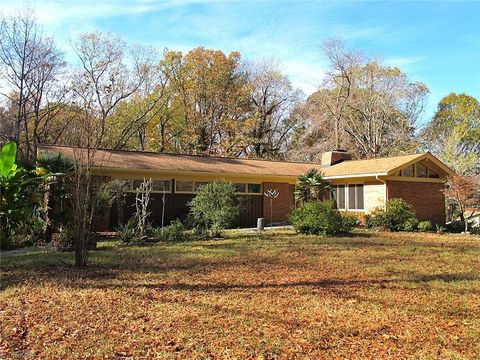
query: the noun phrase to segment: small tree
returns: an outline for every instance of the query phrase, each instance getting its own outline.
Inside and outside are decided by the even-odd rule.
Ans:
[[[476,209],[472,209],[472,214],[467,215],[468,208],[475,208],[476,206],[480,206],[480,185],[478,179],[473,176],[455,176],[450,178],[447,184],[447,187],[444,192],[448,199],[454,203],[458,208],[461,219],[464,223],[466,233],[468,230],[468,220],[474,213]]]
[[[189,203],[190,209],[190,214],[195,228],[210,237],[220,237],[222,230],[231,226],[241,211],[242,206],[238,198],[235,193],[236,191],[235,186],[231,183],[223,181],[216,181],[199,187],[196,197]]]
[[[328,181],[324,179],[324,175],[316,169],[311,169],[305,174],[299,175],[297,180],[295,192],[295,198],[305,203],[311,201],[318,201],[322,200],[322,196],[331,189],[330,185]]]

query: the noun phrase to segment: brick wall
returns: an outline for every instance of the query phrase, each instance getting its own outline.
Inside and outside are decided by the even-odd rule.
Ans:
[[[436,224],[445,224],[445,197],[442,191],[445,188],[443,183],[414,182],[396,181],[387,181],[387,193],[388,199],[397,198],[403,198],[405,201],[413,206],[420,221],[421,220],[429,220]]]
[[[267,225],[271,223],[284,223],[289,221],[290,212],[293,205],[293,186],[286,183],[263,183],[263,187],[264,193],[270,189],[274,189],[278,190],[279,194],[277,198],[273,200],[273,222],[271,216],[270,203],[270,199],[264,195],[263,204],[263,215],[265,219],[265,224]]]

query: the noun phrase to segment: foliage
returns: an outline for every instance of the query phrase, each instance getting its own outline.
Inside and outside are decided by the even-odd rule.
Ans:
[[[299,357],[356,359],[365,358],[477,358],[480,351],[478,328],[478,291],[480,284],[478,265],[480,250],[478,239],[463,235],[439,236],[433,233],[356,233],[354,237],[318,237],[296,234],[291,230],[273,230],[259,234],[233,231],[224,240],[171,243],[148,247],[121,247],[109,242],[100,243],[101,251],[90,252],[92,267],[71,272],[73,253],[35,253],[1,258],[0,321],[1,344],[0,358],[20,358],[25,354],[37,359],[122,358],[149,358],[153,357],[194,359],[223,358],[228,347],[229,358],[277,358],[294,359]],[[302,336],[293,336],[292,329]]]
[[[197,231],[209,237],[219,237],[222,231],[232,225],[237,217],[243,209],[240,201],[236,194],[235,186],[231,183],[223,181],[215,181],[204,185],[199,188],[196,195],[189,204],[190,208],[190,215],[194,226]]]
[[[332,235],[349,233],[357,221],[354,217],[344,217],[339,211],[335,209],[334,204],[330,201],[326,201],[324,202],[308,202],[304,203],[299,207],[292,210],[291,218],[290,219],[295,230],[303,234],[316,235]]]
[[[68,226],[63,227],[61,231],[53,234],[49,246],[52,247],[56,250],[61,251],[70,251],[74,250],[75,241],[74,236],[73,230],[71,225],[66,225]]]
[[[186,241],[190,239],[182,222],[178,219],[174,221],[169,225],[163,228],[159,227],[155,228],[152,235],[153,238],[158,241],[173,242],[177,242]]]
[[[447,187],[444,192],[448,200],[454,203],[457,207],[459,211],[461,221],[463,221],[465,226],[464,231],[468,231],[468,218],[473,215],[476,207],[480,206],[480,182],[478,178],[474,176],[452,176],[447,183]]]
[[[427,125],[422,135],[424,147],[430,150],[438,156],[459,175],[470,175],[480,171],[480,103],[474,97],[464,94],[459,94],[451,93],[440,100],[435,115]]]
[[[397,67],[385,66],[379,59],[373,59],[360,51],[346,49],[342,41],[334,39],[326,41],[322,48],[329,65],[324,81],[318,91],[309,96],[300,113],[307,123],[304,127],[300,127],[295,140],[297,144],[295,151],[303,158],[316,158],[323,151],[342,148],[351,150],[358,158],[372,158],[404,152],[412,152],[415,148],[415,129],[419,118],[424,108],[429,90],[423,83],[413,81]]]
[[[326,193],[331,189],[330,184],[327,180],[324,179],[324,174],[313,168],[306,173],[298,176],[295,188],[295,199],[303,202],[316,201],[322,200]]]
[[[29,230],[34,226],[38,229],[37,224],[42,219],[35,219],[38,207],[35,205],[39,202],[36,196],[37,191],[50,175],[46,170],[39,168],[29,171],[21,167],[17,167],[16,160],[17,148],[15,142],[9,142],[2,147],[0,151],[0,223],[1,227],[0,234],[4,239],[1,246],[11,246],[15,243],[20,244],[24,241],[11,241],[6,238],[13,237],[23,224],[23,228],[27,233],[34,234]],[[24,231],[16,235],[26,235]],[[28,242],[29,239],[24,239]],[[27,228],[24,227],[29,224]]]
[[[384,208],[378,207],[373,209],[370,213],[366,214],[365,215],[364,219],[365,225],[365,227],[370,229],[382,227],[385,225],[385,213]]]
[[[131,219],[124,224],[120,224],[117,229],[117,235],[120,241],[125,244],[128,244],[136,241],[138,238],[136,231],[137,230],[137,226],[134,220],[135,219]]]
[[[431,222],[427,220],[428,221],[420,221],[417,226],[419,231],[426,232],[432,230],[432,224]]]
[[[419,224],[412,206],[405,202],[405,200],[399,198],[395,198],[387,201],[384,208],[379,207],[373,210],[371,213],[366,215],[365,219],[366,227],[370,228],[375,227],[384,227],[392,231],[412,231],[416,229]]]

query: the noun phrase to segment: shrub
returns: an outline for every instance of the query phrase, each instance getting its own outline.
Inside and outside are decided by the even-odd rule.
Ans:
[[[480,235],[480,226],[472,226],[470,229],[470,233],[474,235]]]
[[[136,233],[136,224],[134,220],[135,219],[130,219],[126,224],[120,225],[117,229],[117,234],[119,239],[122,243],[127,244],[134,242],[138,240]]]
[[[217,237],[221,235],[222,230],[231,226],[236,218],[240,213],[242,209],[241,203],[235,192],[235,186],[231,183],[220,181],[216,181],[199,187],[196,197],[189,203],[190,209],[190,219],[196,231],[208,237]]]
[[[292,214],[290,219],[295,230],[301,233],[307,234],[324,235],[334,235],[343,233],[347,233],[352,230],[354,223],[358,220],[354,217],[343,216],[334,207],[333,203],[330,200],[325,202],[308,202],[301,205],[300,207],[293,209]]]
[[[159,227],[153,229],[152,236],[156,241],[177,242],[185,241],[189,240],[189,237],[184,226],[181,221],[178,219],[174,221],[169,225],[163,228]]]
[[[406,230],[408,231],[414,229],[414,225],[417,221],[415,213],[412,206],[408,204],[405,200],[399,198],[395,198],[387,201],[385,208],[384,221],[384,225],[389,229],[393,231],[402,231]]]
[[[364,219],[366,228],[373,228],[384,227],[385,225],[385,212],[383,208],[375,208],[368,214],[366,214]]]
[[[74,250],[74,237],[73,230],[70,226],[66,226],[59,232],[53,233],[52,236],[51,241],[48,246],[52,247],[56,250],[61,251],[70,251]]]
[[[376,208],[369,214],[365,215],[365,224],[367,228],[381,227],[385,227],[392,231],[412,231],[416,229],[419,224],[412,206],[407,203],[402,199],[395,198],[388,201],[387,202],[384,208]]]
[[[420,221],[418,224],[418,229],[423,232],[430,231],[432,228],[432,223],[429,221]]]

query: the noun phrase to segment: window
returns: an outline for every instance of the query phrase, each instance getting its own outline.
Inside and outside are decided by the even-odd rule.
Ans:
[[[193,192],[193,181],[175,181],[175,192],[186,192],[190,193]]]
[[[427,167],[425,165],[421,164],[416,164],[416,176],[419,177],[426,178],[427,176]]]
[[[364,208],[364,188],[363,184],[356,184],[354,185],[349,185],[348,188],[348,208],[354,210],[363,210]]]
[[[333,199],[338,209],[345,209],[345,185],[335,185],[333,191]]]
[[[156,191],[161,192],[171,192],[171,180],[153,180],[152,187],[152,189],[155,193]]]
[[[429,168],[428,171],[428,177],[431,178],[439,178],[439,174]]]
[[[247,191],[250,194],[260,194],[262,193],[262,189],[261,184],[248,184]]]
[[[171,192],[171,180],[152,180],[152,191],[153,193],[158,192],[162,192],[160,193],[167,192],[165,193]],[[130,187],[128,191],[135,191],[140,187],[144,180],[145,179],[136,179],[128,181],[130,182]]]
[[[414,165],[412,165],[406,168],[401,171],[401,176],[412,177],[414,177]]]
[[[211,183],[209,182],[195,182],[194,185],[194,190],[195,192],[198,191],[199,187],[203,186],[204,185]]]
[[[246,191],[246,184],[244,183],[235,183],[232,185],[234,185],[236,190],[234,190],[238,193],[245,193]]]

